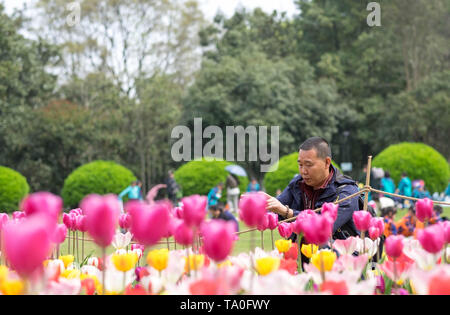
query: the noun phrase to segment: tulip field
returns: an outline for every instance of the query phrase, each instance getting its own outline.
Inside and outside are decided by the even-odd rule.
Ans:
[[[231,222],[209,219],[206,214],[206,197],[195,195],[183,198],[181,206],[173,208],[168,201],[160,201],[151,205],[133,200],[126,204],[122,214],[116,195],[90,195],[85,197],[78,208],[62,213],[62,198],[51,193],[39,192],[27,196],[20,205],[20,210],[10,215],[0,213],[0,293],[6,295],[28,294],[37,295],[246,295],[308,295],[312,294],[357,295],[421,295],[450,294],[450,225],[448,221],[429,224],[433,213],[433,202],[426,198],[416,202],[416,215],[425,225],[414,238],[392,235],[384,239],[384,223],[382,218],[372,217],[368,211],[355,211],[352,218],[361,235],[341,240],[332,240],[332,229],[340,207],[336,204],[324,204],[319,212],[304,210],[292,222],[278,221],[278,216],[266,210],[267,195],[255,193],[242,195],[239,206],[240,233],[236,233]],[[298,237],[296,243],[288,239],[294,234]],[[380,243],[383,238],[385,244],[380,252]]]

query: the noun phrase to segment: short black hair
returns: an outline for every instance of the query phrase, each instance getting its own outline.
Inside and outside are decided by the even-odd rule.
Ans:
[[[403,177],[404,175],[404,177],[408,176],[408,175],[406,171],[405,170],[402,174]]]
[[[434,205],[433,208],[434,212],[438,215],[442,214],[443,210],[443,208],[439,205]]]
[[[390,177],[390,173],[387,171],[385,171],[385,177],[388,178]]]
[[[318,137],[313,137],[309,138],[300,145],[299,150],[310,151],[308,150],[315,149],[319,158],[324,158],[328,157],[332,158],[331,149],[329,144],[324,138]]]

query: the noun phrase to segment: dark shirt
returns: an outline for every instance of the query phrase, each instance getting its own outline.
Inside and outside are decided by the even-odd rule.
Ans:
[[[233,214],[228,211],[222,211],[218,218],[214,218],[217,219],[221,219],[227,221],[233,221],[233,224],[234,222],[236,228],[236,232],[239,232],[239,225],[237,220],[234,216]]]

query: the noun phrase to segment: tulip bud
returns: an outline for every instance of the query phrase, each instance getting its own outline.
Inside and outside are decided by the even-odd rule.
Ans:
[[[205,212],[207,201],[207,197],[198,195],[193,195],[188,197],[182,198],[183,208],[183,218],[186,223],[191,226],[199,227],[205,218]]]
[[[240,219],[245,222],[248,226],[253,227],[257,226],[263,219],[264,221],[264,216],[266,212],[267,198],[265,195],[258,193],[249,193],[242,196],[239,202],[240,215]]]
[[[182,245],[187,246],[191,244],[192,244],[194,235],[192,229],[183,221],[178,224],[178,225],[175,229],[174,237],[176,242]]]
[[[328,241],[331,236],[332,232],[332,224],[327,216],[318,215],[314,216],[311,216],[305,220],[302,226],[304,231],[305,238],[307,242],[313,244],[320,245]]]
[[[403,251],[403,238],[405,238],[401,235],[391,235],[386,239],[385,244],[385,250],[387,255],[393,258],[397,258],[401,256]]]
[[[267,214],[268,220],[268,228],[271,230],[273,230],[277,228],[278,224],[278,215],[272,212],[268,212]]]
[[[338,206],[337,204],[329,203],[324,203],[322,206],[321,213],[322,215],[326,215],[330,217],[331,223],[334,223],[337,217],[338,213]]]
[[[268,228],[269,222],[269,220],[268,213],[266,213],[263,218],[261,222],[257,225],[257,229],[260,231],[264,231]]]
[[[427,198],[423,198],[425,199],[418,200],[416,203],[416,216],[419,221],[424,222],[432,218],[434,213],[433,210],[433,201]]]
[[[60,197],[48,192],[39,192],[28,195],[22,202],[20,206],[22,211],[28,216],[38,213],[44,214],[50,217],[56,223],[58,219],[60,213],[62,209],[63,203],[62,199]]]
[[[285,238],[289,238],[293,231],[292,229],[293,227],[291,223],[289,223],[283,222],[278,225],[278,229],[280,236],[284,237]]]
[[[215,261],[218,262],[225,260],[231,252],[233,247],[234,241],[234,232],[235,228],[231,222],[225,222],[218,220],[214,220],[206,224],[202,228],[202,233],[204,237],[204,250],[206,255]]]
[[[435,254],[440,252],[445,242],[445,238],[444,231],[443,227],[439,224],[435,224],[424,229],[418,231],[417,237],[420,243],[425,250],[430,253]]]
[[[362,211],[355,211],[353,214],[353,220],[357,229],[360,231],[366,231],[368,230],[370,225],[371,215],[368,211],[360,210]]]

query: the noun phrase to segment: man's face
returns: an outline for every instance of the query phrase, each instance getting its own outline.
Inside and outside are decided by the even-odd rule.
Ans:
[[[213,210],[211,211],[213,218],[218,218],[220,215],[220,210]]]
[[[298,158],[299,172],[306,184],[313,187],[317,187],[321,185],[325,180],[329,173],[329,169],[331,161],[330,157],[324,158],[319,158],[315,149],[305,151],[300,149]]]

